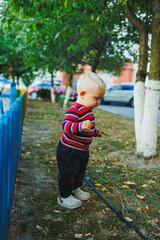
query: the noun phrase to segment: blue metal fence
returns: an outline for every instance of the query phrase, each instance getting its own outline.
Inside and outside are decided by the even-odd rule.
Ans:
[[[0,240],[6,240],[6,233],[10,218],[10,214],[11,208],[13,202],[13,198],[15,186],[16,176],[18,163],[20,155],[22,131],[23,121],[26,109],[26,94],[28,93],[24,93],[14,102],[6,113],[0,117]]]

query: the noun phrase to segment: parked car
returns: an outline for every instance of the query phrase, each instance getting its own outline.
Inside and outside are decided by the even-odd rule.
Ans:
[[[36,98],[40,97],[40,91],[44,89],[45,90],[51,91],[50,90],[52,86],[51,83],[40,83],[38,84],[34,84],[29,86],[28,89],[28,93],[31,97],[33,99],[38,99]],[[58,86],[56,85],[54,85],[54,90],[55,94],[60,95],[64,95],[66,91],[66,89]],[[71,91],[70,100],[74,100],[73,101],[77,99],[77,95],[76,91],[72,89]]]
[[[134,84],[130,83],[121,83],[116,85],[115,85],[110,88],[106,90],[105,94],[102,99],[102,102],[107,104],[108,103],[121,103],[129,105],[133,107],[134,107]]]

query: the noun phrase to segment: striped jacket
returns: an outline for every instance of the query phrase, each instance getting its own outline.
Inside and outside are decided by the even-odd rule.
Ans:
[[[99,130],[95,129],[95,119],[93,114],[92,111],[85,107],[85,106],[75,102],[67,109],[64,118],[62,125],[64,132],[61,137],[61,140],[62,144],[68,147],[80,150],[81,151],[86,151],[91,143],[93,138],[97,136]],[[82,122],[85,120],[90,120],[93,126],[91,130],[88,130],[82,131]]]

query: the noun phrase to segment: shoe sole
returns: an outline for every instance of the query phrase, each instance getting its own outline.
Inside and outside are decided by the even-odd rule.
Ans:
[[[77,205],[73,207],[74,206],[68,206],[62,205],[64,204],[60,202],[59,197],[57,200],[57,203],[61,206],[65,208],[71,209],[75,209],[81,207],[82,205],[82,203],[78,204]]]

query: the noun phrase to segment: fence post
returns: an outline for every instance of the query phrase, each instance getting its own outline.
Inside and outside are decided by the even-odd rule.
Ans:
[[[11,208],[13,201],[14,188],[15,178],[15,147],[16,143],[15,142],[16,138],[15,133],[15,117],[16,119],[15,113],[15,109],[11,107],[6,113],[6,114],[9,118],[10,119],[9,124],[9,149],[10,147],[9,156],[9,175],[10,173],[9,177],[8,175],[10,183],[9,192],[9,198],[10,203],[9,204],[9,208]]]
[[[0,152],[0,238],[1,240],[5,239],[4,236],[5,232],[4,234],[5,221],[4,216],[5,214],[4,203],[5,205],[4,200],[5,184],[5,163],[4,165],[5,153],[4,147],[5,139],[5,128],[3,123],[1,121],[0,123],[0,143],[2,146],[2,148]]]
[[[4,129],[4,138],[3,149],[4,153],[2,162],[3,166],[3,170],[2,174],[3,180],[2,179],[3,185],[3,190],[2,194],[3,204],[2,203],[3,209],[3,225],[2,223],[3,229],[3,239],[7,238],[6,237],[7,222],[8,216],[8,205],[7,207],[8,199],[8,160],[9,150],[8,146],[9,140],[9,120],[7,116],[5,115],[3,115],[0,120],[0,121],[3,125]]]
[[[16,87],[16,83],[15,82],[11,82],[11,88],[10,101],[10,106],[16,101],[17,93]]]
[[[0,114],[3,115],[4,114],[3,105],[2,99],[0,99]]]
[[[12,163],[14,147],[12,143],[13,141],[13,130],[12,132],[13,126],[13,119],[14,115],[12,110],[11,109],[6,112],[6,116],[8,117],[8,126],[9,130],[8,143],[8,195],[7,200],[8,198],[7,206],[8,212],[7,221],[9,224],[10,216],[10,212],[12,204],[12,192],[13,194],[12,188],[12,184],[14,187],[13,178],[13,163]]]
[[[3,163],[2,161],[4,153],[3,149],[4,135],[4,127],[2,123],[0,123],[0,145],[2,146],[2,150],[0,152],[0,239],[2,239],[2,235],[3,229],[2,231],[3,227],[2,229],[3,219],[3,179],[2,175],[3,169]]]

